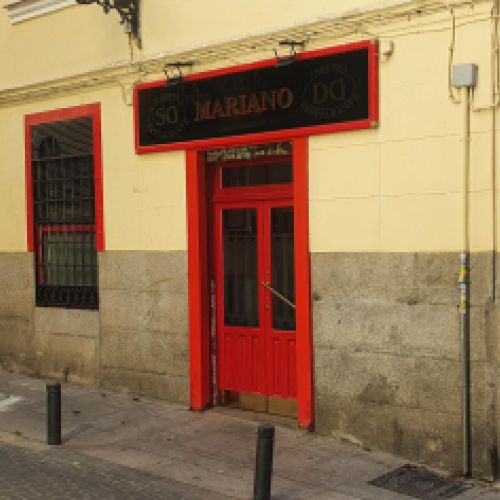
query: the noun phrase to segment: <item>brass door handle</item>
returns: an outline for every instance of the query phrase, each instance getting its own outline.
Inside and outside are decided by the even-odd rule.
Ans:
[[[296,305],[293,303],[279,292],[272,287],[267,281],[264,281],[260,283],[269,290],[276,296],[285,303],[294,309],[296,309]]]

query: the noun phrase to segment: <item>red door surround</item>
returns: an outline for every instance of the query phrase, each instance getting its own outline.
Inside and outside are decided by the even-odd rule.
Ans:
[[[292,140],[293,185],[277,187],[278,201],[261,201],[257,204],[247,201],[229,205],[219,203],[218,210],[251,206],[255,207],[261,215],[264,225],[269,226],[269,219],[272,208],[293,206],[295,269],[296,333],[271,330],[269,351],[265,358],[269,376],[269,383],[265,388],[258,376],[240,383],[249,384],[248,391],[297,399],[299,427],[311,428],[314,422],[313,401],[313,374],[310,287],[310,274],[308,236],[308,187],[307,161],[308,141],[306,137]],[[210,365],[209,282],[209,240],[207,232],[208,217],[207,188],[207,174],[205,166],[205,155],[203,151],[187,150],[186,156],[188,239],[189,321],[190,361],[190,407],[194,410],[203,410],[212,404],[212,381]],[[232,388],[230,376],[222,382],[222,388]],[[267,291],[261,291],[262,296],[269,302],[270,298]],[[274,344],[276,363],[270,355]],[[277,376],[277,369],[285,372],[287,376]],[[266,253],[267,241],[259,251]],[[265,316],[265,302],[261,302],[262,312]],[[267,279],[262,270],[261,282]],[[270,256],[261,255],[264,260]],[[219,348],[218,354],[225,351]]]

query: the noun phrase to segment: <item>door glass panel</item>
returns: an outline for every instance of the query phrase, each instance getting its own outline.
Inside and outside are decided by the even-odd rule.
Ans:
[[[294,240],[293,207],[271,208],[271,253],[272,287],[281,295],[293,304],[295,303],[294,249]],[[283,330],[295,330],[295,309],[283,299],[272,293],[272,308],[273,328]]]
[[[223,212],[223,244],[224,278],[224,321],[226,325],[254,327],[258,326],[258,280],[257,257],[257,213],[255,208],[228,210]]]

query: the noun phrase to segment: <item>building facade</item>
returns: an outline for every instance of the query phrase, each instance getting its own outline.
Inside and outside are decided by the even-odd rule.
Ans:
[[[113,8],[106,16],[99,5],[80,5],[68,0],[18,0],[4,3],[0,20],[0,142],[0,363],[6,369],[164,398],[198,411],[223,403],[293,416],[300,427],[337,436],[426,463],[496,478],[498,461],[500,354],[500,267],[496,256],[500,226],[496,112],[500,101],[497,1],[398,0],[345,2],[255,1],[251,3],[147,0],[139,2],[137,30]]]

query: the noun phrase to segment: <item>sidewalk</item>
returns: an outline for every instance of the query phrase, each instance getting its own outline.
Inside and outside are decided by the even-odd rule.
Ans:
[[[203,413],[190,412],[182,406],[162,401],[63,384],[63,453],[77,453],[101,463],[130,467],[130,477],[136,477],[139,470],[151,477],[185,485],[184,498],[231,498],[250,499],[252,494],[257,422],[246,418],[243,411],[210,410]],[[352,445],[295,429],[280,426],[276,428],[275,461],[272,492],[274,499],[403,499],[408,497],[368,484],[370,480],[400,467],[404,461],[379,452],[364,451]],[[19,449],[46,450],[45,381],[0,371],[0,446],[15,446]],[[455,497],[459,500],[472,499],[491,500],[500,498],[500,491],[489,488],[474,487]],[[206,491],[199,497],[194,491]],[[0,463],[0,481],[3,469]]]

